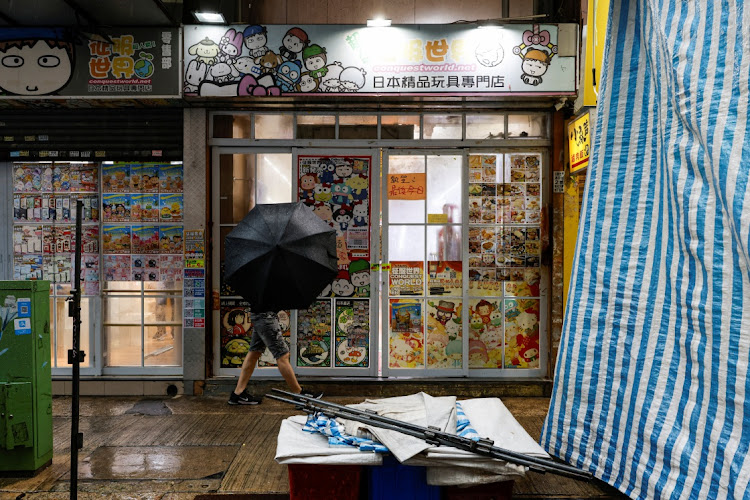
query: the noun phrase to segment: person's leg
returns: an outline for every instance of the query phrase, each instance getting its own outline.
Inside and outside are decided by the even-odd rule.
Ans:
[[[250,351],[245,358],[242,365],[240,375],[239,375],[236,387],[234,391],[237,395],[241,394],[246,388],[259,359],[261,358],[262,352],[254,351]]]
[[[300,393],[302,389],[296,378],[296,377],[290,362],[290,353],[288,351],[276,360],[279,371],[290,389],[292,393]]]

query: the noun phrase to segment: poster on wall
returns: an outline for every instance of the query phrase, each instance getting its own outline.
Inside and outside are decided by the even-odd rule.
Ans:
[[[98,29],[96,34],[65,28],[21,28],[3,28],[0,58],[15,58],[16,64],[5,66],[0,74],[0,98],[77,97],[180,97],[179,30],[175,28],[146,28]],[[43,59],[55,63],[33,64]]]
[[[389,368],[424,368],[424,334],[422,320],[423,314],[421,301],[413,299],[390,299],[389,328]]]
[[[457,299],[445,299],[431,300],[427,299],[427,306],[426,324],[427,332],[426,339],[427,365],[428,369],[460,369],[462,365],[463,348],[462,343],[462,302]]]
[[[502,303],[501,299],[486,298],[488,299],[474,299],[470,301],[469,308],[469,368],[503,368],[503,333],[504,332]]]
[[[505,367],[525,369],[539,368],[539,339],[540,303],[539,299],[505,299],[504,304],[505,330]]]
[[[575,93],[576,57],[560,55],[557,25],[537,24],[507,24],[501,29],[482,29],[469,25],[447,25],[397,26],[385,28],[366,27],[359,25],[245,25],[218,26],[196,25],[183,27],[184,95],[199,97],[231,97],[274,96],[311,93],[358,94],[533,94],[550,95]],[[570,54],[578,53],[573,46]]]
[[[369,308],[369,299],[336,299],[335,304],[335,322],[336,358],[335,367],[369,367],[369,337],[370,333]]]
[[[428,261],[427,283],[428,295],[432,296],[453,295],[462,296],[463,286],[462,269],[463,265],[462,261]]]
[[[389,275],[389,296],[396,296],[421,295],[424,293],[424,263],[420,261],[391,261]]]
[[[331,367],[331,355],[332,323],[332,299],[318,299],[308,309],[298,310],[297,323],[297,367]]]

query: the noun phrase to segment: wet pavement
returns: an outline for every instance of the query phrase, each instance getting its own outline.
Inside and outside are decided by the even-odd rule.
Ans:
[[[179,396],[174,398],[104,397],[82,397],[80,407],[80,430],[84,435],[84,447],[79,452],[79,499],[113,498],[169,500],[223,498],[271,499],[289,497],[288,468],[275,462],[276,437],[281,420],[297,412],[291,406],[267,399],[259,406],[228,406],[224,396],[207,397]],[[52,464],[32,477],[0,477],[0,499],[66,499],[69,494],[71,397],[58,397],[53,400],[54,456]],[[513,497],[526,499],[539,498],[620,498],[619,494],[600,482],[584,483],[556,476],[529,473],[525,479],[515,483]],[[545,398],[513,397],[502,401],[532,436],[538,437],[549,400]],[[365,397],[328,397],[325,399],[341,404],[361,402]]]

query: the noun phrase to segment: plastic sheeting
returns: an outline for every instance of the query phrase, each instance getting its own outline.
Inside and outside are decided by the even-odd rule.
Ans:
[[[612,0],[610,11],[610,32],[577,247],[550,409],[542,435],[542,445],[553,455],[584,468],[633,498],[750,498],[750,414],[748,364],[750,349],[750,203],[747,184],[750,171],[750,122],[748,118],[750,63],[750,9],[742,1]]]

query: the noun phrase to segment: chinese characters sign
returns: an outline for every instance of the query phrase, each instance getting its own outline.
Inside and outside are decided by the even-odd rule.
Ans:
[[[458,25],[443,25],[373,28],[358,26],[306,25],[279,25],[186,26],[184,30],[184,94],[191,96],[242,97],[309,93],[430,94],[498,93],[555,95],[575,93],[575,57],[558,55],[558,25],[512,24],[500,29],[482,29]]]
[[[571,121],[568,125],[569,152],[570,170],[571,174],[584,169],[588,166],[590,146],[590,115],[588,112]]]
[[[388,179],[388,200],[422,200],[426,199],[426,173],[407,173],[405,174],[389,174]]]
[[[135,28],[112,31],[105,34],[74,34],[68,30],[60,28],[16,28],[4,30],[0,34],[0,60],[7,61],[0,71],[0,97],[109,97],[118,96],[141,97],[179,97],[179,30],[166,28],[146,29]],[[76,36],[85,38],[81,42]]]

